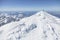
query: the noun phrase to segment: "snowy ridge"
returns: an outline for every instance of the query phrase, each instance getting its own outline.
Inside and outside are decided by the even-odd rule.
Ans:
[[[60,21],[59,23],[60,19],[56,17],[51,15],[44,11],[41,11],[37,13],[36,14],[26,18],[24,18],[21,20],[17,22],[12,22],[1,27],[0,28],[0,40],[60,40]]]

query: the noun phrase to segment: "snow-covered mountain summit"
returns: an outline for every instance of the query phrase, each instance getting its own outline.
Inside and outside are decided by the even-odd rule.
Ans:
[[[17,22],[13,22],[5,25],[1,27],[0,28],[0,40],[60,40],[60,19],[56,17],[51,15],[48,13],[44,11],[41,11],[37,13],[36,14],[26,18],[24,18],[21,20]]]

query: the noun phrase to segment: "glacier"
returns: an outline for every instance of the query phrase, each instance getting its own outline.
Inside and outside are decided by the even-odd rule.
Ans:
[[[0,13],[0,27],[13,21],[18,21],[23,18],[24,18],[24,15],[18,12],[16,15],[16,12],[11,14],[11,12],[6,12],[2,11],[4,12]]]
[[[35,14],[29,17],[24,18],[19,21],[12,22],[2,26],[1,28],[0,26],[0,40],[60,40],[60,18],[58,18],[52,15],[45,11],[42,11],[38,12]]]

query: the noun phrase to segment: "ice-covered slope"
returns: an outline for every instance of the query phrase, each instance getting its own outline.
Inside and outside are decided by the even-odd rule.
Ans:
[[[21,20],[17,22],[13,22],[5,25],[1,27],[0,28],[0,40],[60,40],[60,19],[56,17],[51,15],[44,11],[41,11],[37,13],[36,14],[26,18],[24,18]]]

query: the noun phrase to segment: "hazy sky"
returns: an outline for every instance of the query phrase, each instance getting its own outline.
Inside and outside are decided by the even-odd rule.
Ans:
[[[38,11],[44,9],[45,10],[56,11],[60,11],[60,0],[0,0],[0,10],[8,10],[8,11],[12,10],[17,11],[15,10],[19,11],[17,10],[24,11]]]

